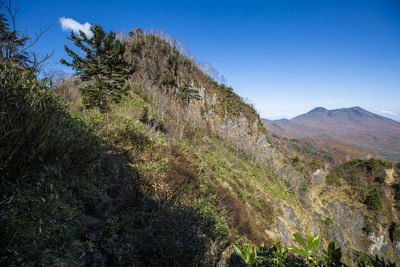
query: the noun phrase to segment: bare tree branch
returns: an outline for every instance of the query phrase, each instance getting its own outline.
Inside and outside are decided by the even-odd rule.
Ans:
[[[33,37],[29,37],[26,31],[22,32],[16,30],[16,17],[18,12],[18,8],[12,8],[12,0],[7,1],[9,2],[0,1],[0,8],[4,8],[6,12],[2,16],[8,15],[9,27],[7,30],[7,20],[5,21],[6,25],[2,32],[2,38],[0,59],[2,64],[2,71],[0,81],[2,88],[4,88],[8,77],[8,71],[11,64],[15,64],[19,68],[23,70],[28,70],[27,74],[24,79],[19,80],[21,84],[38,71],[40,65],[50,58],[54,52],[46,54],[42,57],[40,57],[36,54],[28,51],[36,45],[39,40],[51,27],[50,26],[44,30],[42,30]]]

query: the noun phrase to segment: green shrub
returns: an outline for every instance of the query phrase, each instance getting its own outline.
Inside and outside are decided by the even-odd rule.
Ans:
[[[300,246],[300,248],[290,248],[290,251],[302,257],[305,262],[308,266],[315,266],[318,262],[320,258],[317,252],[319,245],[320,241],[320,237],[319,236],[315,237],[311,234],[309,235],[307,243],[298,235],[294,233],[294,236],[296,240]]]
[[[279,242],[275,242],[271,248],[269,249],[264,248],[264,246],[261,246],[261,250],[259,253],[264,263],[269,266],[276,266],[281,267],[290,265],[290,262],[288,258],[288,250]]]
[[[93,161],[97,157],[98,141],[84,124],[70,115],[66,108],[54,94],[49,92],[49,87],[43,82],[32,81],[26,81],[24,85],[18,88],[7,87],[0,99],[0,170],[3,176],[14,180],[26,174],[39,170],[45,166],[52,166],[64,171],[72,168],[79,173],[87,169],[86,163]]]
[[[253,248],[249,245],[243,245],[243,251],[238,248],[239,247],[234,246],[234,252],[240,258],[242,262],[250,266],[255,263],[258,266],[271,266],[276,267],[295,266],[310,267],[319,266],[330,267],[337,266],[346,267],[347,265],[342,262],[342,253],[340,248],[336,248],[334,241],[330,242],[326,250],[318,251],[320,240],[319,236],[314,237],[311,233],[306,243],[299,235],[294,234],[295,238],[301,248],[291,248],[289,251],[293,252],[301,257],[299,258],[289,254],[287,249],[278,242],[274,243],[273,247],[267,248],[262,244],[260,249]],[[231,257],[231,264],[235,265],[234,261]]]
[[[369,209],[374,210],[378,210],[383,208],[381,207],[383,207],[381,194],[378,189],[374,188],[368,194],[366,198],[364,203],[368,206]]]
[[[332,240],[328,245],[328,246],[327,250],[323,250],[323,261],[325,266],[343,266],[345,265],[341,262],[342,254],[341,248],[337,248],[336,249],[335,244]]]
[[[236,254],[240,257],[243,262],[244,263],[249,266],[253,265],[255,263],[260,263],[261,261],[259,257],[258,255],[257,257],[257,252],[255,248],[253,248],[249,245],[243,244],[243,251],[238,248],[238,247],[234,245],[233,247]]]

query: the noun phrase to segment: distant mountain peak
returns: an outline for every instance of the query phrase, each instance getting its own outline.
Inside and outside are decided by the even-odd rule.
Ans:
[[[366,112],[370,113],[370,112],[358,106],[354,106],[356,107],[346,108],[348,109],[344,108],[344,110],[351,110],[355,111]]]
[[[341,108],[328,110],[322,107],[317,107],[306,113],[299,115],[288,121],[278,120],[271,122],[279,126],[274,128],[270,126],[269,129],[273,132],[276,128],[287,135],[300,138],[304,137],[337,141],[356,146],[360,148],[380,155],[394,161],[400,161],[400,123],[389,118],[384,117],[364,109],[359,106]]]
[[[353,106],[355,107],[351,107],[350,109],[365,110],[359,106]]]
[[[310,111],[309,112],[309,113],[316,112],[323,112],[327,111],[327,109],[323,107],[316,107]]]

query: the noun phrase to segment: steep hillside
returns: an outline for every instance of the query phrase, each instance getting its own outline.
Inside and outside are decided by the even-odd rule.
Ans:
[[[130,88],[122,98],[103,109],[84,107],[79,89],[88,83],[75,78],[67,79],[53,88],[45,80],[40,83],[34,75],[23,87],[15,87],[25,74],[16,69],[7,84],[7,91],[1,91],[1,185],[1,245],[0,249],[1,265],[91,265],[124,266],[134,264],[148,266],[173,265],[186,266],[195,265],[224,264],[233,252],[231,246],[239,239],[246,242],[270,244],[274,227],[274,216],[279,213],[279,199],[292,199],[302,179],[291,179],[297,175],[296,170],[284,167],[277,158],[282,157],[269,144],[268,137],[259,117],[252,107],[246,104],[229,88],[215,82],[167,42],[155,35],[140,35],[144,40],[146,56],[130,55],[136,48],[136,38],[126,36],[127,58],[135,62],[136,71],[132,77],[127,77]],[[170,70],[169,63],[177,65],[173,78],[185,75],[188,80],[183,87],[157,79]],[[152,80],[145,76],[152,66],[157,69]],[[70,108],[63,106],[52,90],[56,91]],[[279,179],[275,176],[284,170],[286,175]]]
[[[222,134],[237,145],[238,149],[251,150],[253,155],[263,159],[270,158],[272,152],[265,129],[261,120],[254,108],[245,102],[234,92],[232,88],[217,82],[203,71],[199,67],[193,60],[189,60],[185,55],[184,45],[178,46],[178,42],[169,37],[167,42],[160,36],[153,34],[146,34],[138,28],[126,36],[123,41],[129,46],[127,56],[135,65],[136,70],[132,77],[132,81],[139,81],[149,87],[154,87],[158,94],[164,93],[185,107],[194,127],[201,125],[210,128],[210,132]],[[164,117],[163,103],[158,103],[161,110],[161,116]],[[180,116],[179,112],[173,115]]]
[[[330,110],[320,107],[318,107],[305,114],[296,117],[290,120],[264,121],[264,122],[272,132],[279,136],[292,136],[292,138],[308,139],[316,139],[326,143],[331,142],[341,144],[345,144],[356,147],[361,151],[369,151],[373,154],[376,154],[393,161],[400,161],[400,123],[392,120],[372,113],[358,107]]]

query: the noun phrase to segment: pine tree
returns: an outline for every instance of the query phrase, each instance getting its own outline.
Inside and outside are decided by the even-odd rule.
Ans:
[[[88,38],[84,32],[80,31],[80,37],[71,32],[71,36],[67,38],[74,42],[75,46],[81,49],[87,56],[81,57],[65,45],[65,50],[72,59],[71,64],[64,59],[61,59],[61,63],[71,67],[76,71],[76,75],[80,77],[83,81],[89,81],[88,85],[80,89],[82,94],[84,104],[87,108],[94,107],[98,107],[102,113],[106,110],[111,102],[119,102],[128,89],[127,80],[135,68],[124,59],[125,47],[116,37],[114,32],[106,33],[100,25],[96,25],[90,28],[93,34],[92,38]]]
[[[0,14],[0,65],[1,73],[0,77],[1,91],[6,87],[6,85],[15,82],[11,77],[17,72],[21,72],[30,69],[29,63],[33,63],[29,59],[28,54],[24,48],[27,42],[30,38],[25,36],[21,36],[20,32],[10,28],[8,20],[4,14]],[[2,93],[0,91],[0,96]]]
[[[0,60],[3,62],[9,61],[11,60],[18,63],[22,65],[26,65],[28,61],[28,53],[24,50],[21,49],[21,47],[24,47],[26,43],[30,38],[25,36],[19,37],[20,32],[15,30],[11,30],[7,19],[4,14],[0,14],[0,51],[1,49]]]
[[[180,93],[180,98],[186,102],[188,106],[190,105],[190,101],[195,100],[200,100],[202,99],[199,93],[198,89],[197,89],[192,85],[186,84],[182,89]]]

